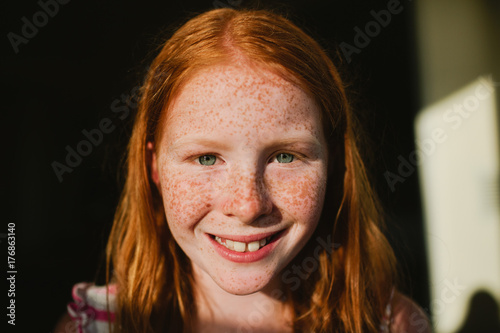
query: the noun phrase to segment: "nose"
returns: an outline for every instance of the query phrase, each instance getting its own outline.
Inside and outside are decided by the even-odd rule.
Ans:
[[[273,205],[268,193],[263,177],[256,172],[250,172],[234,172],[228,177],[222,204],[222,210],[225,215],[229,217],[234,217],[246,224],[250,224],[258,219],[271,213]]]

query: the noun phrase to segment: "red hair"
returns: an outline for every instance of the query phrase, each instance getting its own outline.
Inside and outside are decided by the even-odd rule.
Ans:
[[[359,152],[360,132],[350,107],[344,85],[334,64],[317,42],[288,20],[271,12],[225,9],[217,9],[202,14],[188,21],[167,41],[151,65],[141,92],[140,102],[128,148],[126,183],[119,204],[107,248],[108,268],[113,267],[113,276],[107,280],[118,285],[116,329],[121,332],[149,332],[158,331],[168,326],[169,332],[190,332],[196,315],[191,266],[189,260],[175,242],[168,228],[160,195],[151,180],[149,167],[150,153],[146,148],[147,143],[158,141],[162,133],[158,125],[168,110],[169,104],[185,82],[199,69],[231,61],[240,57],[271,71],[300,86],[320,107],[330,156],[327,192],[323,212],[315,233],[306,246],[290,265],[312,256],[318,237],[331,239],[341,246],[332,252],[324,248],[317,254],[318,266],[294,293],[285,285],[288,304],[293,308],[293,328],[299,332],[376,332],[394,283],[395,267],[394,254],[382,232],[382,216],[376,196],[369,183],[365,167]]]

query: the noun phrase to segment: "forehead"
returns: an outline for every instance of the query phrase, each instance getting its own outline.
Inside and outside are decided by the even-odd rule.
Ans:
[[[174,140],[185,135],[195,133],[203,134],[212,132],[216,127],[220,134],[227,134],[224,130],[242,134],[255,135],[265,132],[293,131],[307,131],[314,135],[320,135],[321,129],[319,122],[319,109],[314,102],[302,89],[274,73],[254,66],[221,66],[210,67],[196,73],[183,87],[168,109],[164,125],[167,130],[165,134]]]

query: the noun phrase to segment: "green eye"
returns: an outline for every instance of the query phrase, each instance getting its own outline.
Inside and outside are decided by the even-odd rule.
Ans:
[[[276,160],[280,163],[291,163],[294,159],[294,155],[286,153],[281,153],[276,156]]]
[[[216,160],[216,156],[212,155],[203,155],[198,158],[198,160],[201,165],[210,166],[215,164]]]

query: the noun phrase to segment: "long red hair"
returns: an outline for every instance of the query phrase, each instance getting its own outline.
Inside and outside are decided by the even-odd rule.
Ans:
[[[190,261],[177,245],[168,228],[160,195],[150,177],[150,152],[146,147],[148,142],[156,142],[162,134],[158,125],[168,110],[169,104],[189,77],[201,68],[231,61],[235,55],[242,56],[298,85],[316,101],[320,108],[330,155],[327,193],[321,219],[313,237],[290,266],[316,254],[318,262],[317,269],[293,292],[285,285],[286,302],[294,309],[293,329],[298,332],[377,332],[394,283],[395,265],[394,254],[382,232],[382,215],[375,194],[370,186],[366,170],[359,151],[360,131],[350,107],[344,85],[334,64],[317,42],[288,20],[268,11],[217,9],[199,15],[185,23],[164,45],[150,67],[142,88],[138,110],[128,148],[126,182],[116,214],[107,249],[107,281],[118,286],[116,330],[122,332],[157,332],[167,328],[169,332],[191,332],[196,313]],[[333,251],[324,248],[317,254],[317,237],[332,240],[341,246]]]

